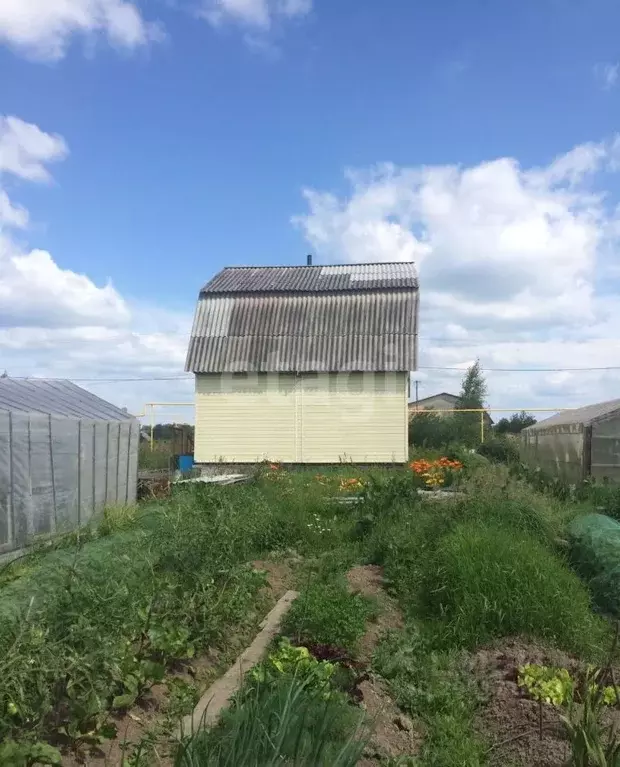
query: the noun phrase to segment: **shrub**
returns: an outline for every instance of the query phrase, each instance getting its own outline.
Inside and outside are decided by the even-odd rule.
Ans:
[[[458,442],[460,433],[457,421],[452,415],[440,414],[431,410],[426,411],[420,411],[410,416],[409,423],[409,445],[430,449],[440,449],[451,443]]]
[[[426,564],[424,596],[428,615],[440,620],[439,632],[451,645],[473,647],[497,637],[521,634],[553,641],[566,649],[586,652],[604,638],[603,622],[592,614],[588,592],[575,574],[557,557],[531,536],[521,535],[492,526],[482,526],[478,524],[462,524],[439,542],[434,560]]]
[[[512,441],[507,438],[492,437],[479,445],[476,451],[481,455],[493,461],[501,463],[511,463],[519,460],[519,451],[517,445]]]
[[[366,623],[372,612],[372,607],[369,601],[360,594],[353,594],[348,591],[345,584],[339,582],[331,583],[315,582],[309,586],[293,604],[284,622],[283,632],[292,637],[299,643],[317,643],[340,647],[346,650],[353,651],[366,630]]]

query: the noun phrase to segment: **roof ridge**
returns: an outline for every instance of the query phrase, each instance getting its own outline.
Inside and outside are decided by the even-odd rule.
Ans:
[[[321,264],[267,265],[236,265],[223,267],[220,272],[225,270],[264,269],[310,269],[330,267],[354,266],[397,265],[411,265],[415,267],[415,262],[411,261],[377,261],[373,262],[336,263]]]

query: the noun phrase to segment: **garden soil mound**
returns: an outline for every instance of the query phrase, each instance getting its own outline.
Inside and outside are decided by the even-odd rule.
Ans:
[[[503,767],[508,764],[523,767],[564,767],[569,754],[568,743],[564,735],[557,708],[549,705],[543,706],[543,736],[541,741],[539,731],[539,704],[527,697],[517,685],[518,667],[530,663],[567,668],[572,674],[580,667],[576,659],[559,651],[545,649],[538,645],[514,639],[480,650],[472,656],[472,670],[479,681],[486,700],[478,715],[476,726],[481,735],[491,741],[489,764],[493,767]]]

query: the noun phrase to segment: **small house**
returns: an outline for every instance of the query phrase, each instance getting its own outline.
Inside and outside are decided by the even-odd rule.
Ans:
[[[410,416],[414,416],[418,412],[432,410],[440,414],[449,415],[453,414],[453,411],[458,408],[459,399],[458,395],[443,392],[409,403],[409,410]],[[485,411],[484,416],[485,429],[490,428],[494,422],[489,413]]]
[[[225,268],[200,290],[185,369],[195,374],[195,438],[194,459],[197,464],[250,464],[266,460],[295,464],[329,464],[347,461],[366,463],[406,462],[407,458],[407,407],[410,371],[417,367],[418,278],[413,263],[380,263],[359,265]]]
[[[539,467],[546,472],[572,483],[588,478],[620,482],[620,398],[571,410],[566,410],[526,428],[521,433],[521,455],[523,461],[534,468]]]
[[[0,376],[0,555],[21,548],[37,535],[68,531],[84,524],[107,504],[127,504],[136,501],[139,422],[127,412],[66,380],[18,379]]]

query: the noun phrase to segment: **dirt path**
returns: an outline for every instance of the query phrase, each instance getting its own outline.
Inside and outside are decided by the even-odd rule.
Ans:
[[[421,736],[415,729],[411,720],[402,713],[389,695],[385,682],[371,672],[368,679],[359,684],[363,697],[363,704],[373,725],[373,733],[362,760],[358,764],[362,767],[369,767],[380,764],[383,760],[403,756],[414,756],[419,751]],[[359,646],[359,660],[370,665],[374,651],[384,633],[390,630],[403,628],[402,614],[396,603],[384,590],[382,568],[374,565],[353,567],[347,574],[347,580],[351,589],[377,601],[379,612],[377,619],[370,624]]]

